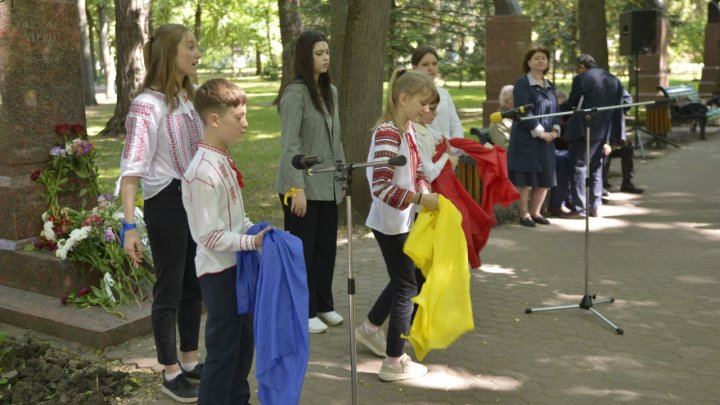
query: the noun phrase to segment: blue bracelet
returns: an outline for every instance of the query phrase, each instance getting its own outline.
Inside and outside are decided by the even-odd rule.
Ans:
[[[126,223],[123,219],[122,223],[122,227],[120,233],[120,243],[122,248],[124,248],[124,235],[125,231],[136,229],[136,224],[133,223],[131,224]]]

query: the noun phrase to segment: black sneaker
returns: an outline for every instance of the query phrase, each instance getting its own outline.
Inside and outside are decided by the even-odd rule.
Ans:
[[[199,392],[198,387],[189,382],[187,378],[182,374],[181,374],[169,382],[165,377],[165,373],[163,370],[163,379],[161,391],[176,401],[182,403],[196,403],[198,400],[198,394]]]
[[[200,381],[202,372],[203,365],[204,364],[199,362],[193,369],[188,371],[184,370],[181,365],[182,374],[185,376],[186,380],[187,379],[191,381],[192,382],[198,382]]]

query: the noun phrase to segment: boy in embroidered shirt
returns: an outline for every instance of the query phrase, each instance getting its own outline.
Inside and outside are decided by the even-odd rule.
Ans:
[[[195,95],[194,105],[204,124],[204,138],[182,179],[182,198],[187,213],[192,236],[198,245],[195,261],[201,290],[208,313],[206,325],[206,345],[207,355],[201,377],[198,404],[217,404],[221,403],[248,404],[250,391],[247,379],[253,360],[253,324],[251,315],[238,315],[237,310],[235,282],[236,278],[236,252],[240,250],[252,250],[261,248],[263,236],[270,228],[266,228],[255,236],[244,234],[252,224],[245,214],[241,191],[244,184],[242,177],[228,151],[228,145],[240,143],[248,125],[246,117],[247,107],[247,97],[239,87],[224,79],[212,79],[199,88]]]

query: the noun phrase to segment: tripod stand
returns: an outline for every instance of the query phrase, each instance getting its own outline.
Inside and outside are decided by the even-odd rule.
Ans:
[[[335,167],[319,169],[315,170],[311,168],[306,170],[307,175],[312,175],[317,173],[332,172],[336,173],[335,180],[342,183],[342,187],[345,193],[348,254],[347,266],[348,276],[347,280],[348,286],[349,316],[348,315],[350,353],[351,365],[351,386],[352,404],[357,405],[358,401],[357,396],[357,368],[356,359],[355,320],[355,281],[353,277],[352,221],[352,198],[351,198],[353,171],[355,169],[392,164],[390,165],[401,166],[405,165],[407,161],[406,156],[399,155],[389,159],[382,159],[370,162],[344,164],[340,161],[337,161]]]
[[[673,146],[679,148],[677,144],[665,138],[644,129],[639,123],[639,106],[636,106],[634,112],[634,120],[632,129],[636,143],[640,149],[642,159],[646,158],[644,144],[640,135],[640,132],[644,133],[652,137],[656,141],[664,142]],[[633,58],[634,64],[633,70],[634,72],[634,101],[639,100],[639,53],[635,53]]]
[[[526,308],[525,313],[529,314],[535,312],[539,312],[570,309],[581,309],[588,310],[597,316],[607,324],[618,334],[622,334],[625,332],[593,307],[594,305],[614,303],[614,298],[611,297],[604,300],[595,301],[596,296],[589,293],[589,254],[590,250],[589,239],[589,215],[588,204],[590,193],[590,185],[591,181],[590,176],[590,126],[593,114],[597,112],[653,104],[661,104],[666,102],[666,100],[660,100],[645,102],[604,107],[600,107],[585,109],[578,109],[571,111],[551,114],[528,116],[530,117],[519,117],[521,121],[532,119],[578,114],[582,115],[585,123],[585,159],[586,163],[585,192],[585,220],[584,245],[585,251],[584,264],[585,268],[584,293],[580,303],[573,305],[568,305],[532,308]]]

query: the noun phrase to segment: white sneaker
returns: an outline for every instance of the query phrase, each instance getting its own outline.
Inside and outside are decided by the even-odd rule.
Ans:
[[[318,317],[328,325],[335,326],[340,324],[345,320],[342,316],[335,311],[331,311],[329,312],[318,312]]]
[[[427,374],[428,368],[421,364],[413,362],[407,354],[402,354],[399,364],[393,365],[384,360],[381,370],[378,375],[380,379],[387,382],[421,377]]]
[[[314,334],[318,334],[327,331],[328,327],[325,323],[317,317],[314,317],[309,319],[309,333]]]
[[[382,329],[380,327],[375,333],[365,333],[362,325],[355,329],[355,333],[356,341],[361,343],[368,348],[374,353],[378,356],[385,358],[386,356],[385,349],[386,351],[386,340],[385,335]]]

